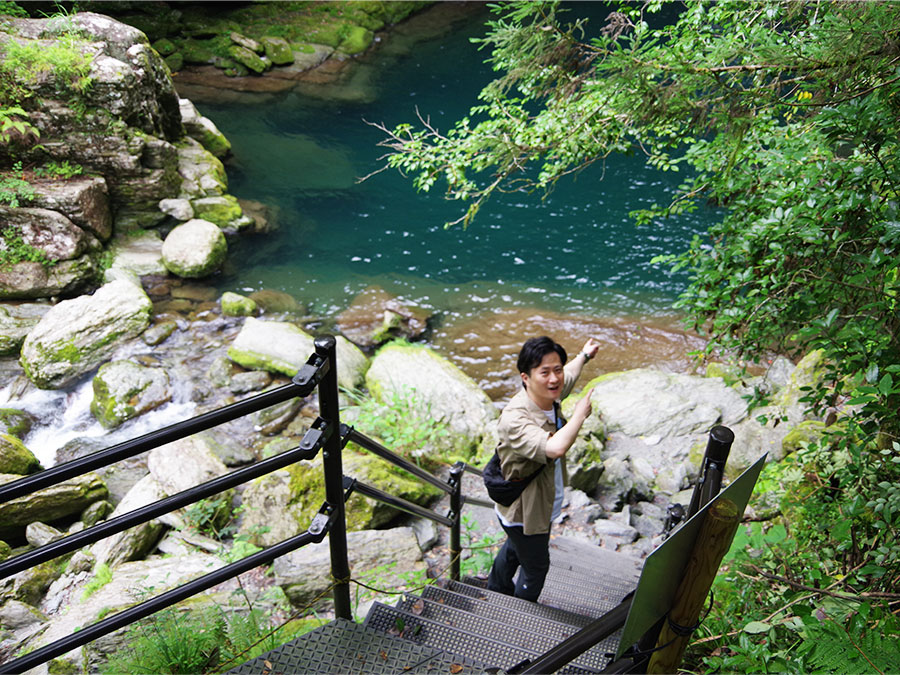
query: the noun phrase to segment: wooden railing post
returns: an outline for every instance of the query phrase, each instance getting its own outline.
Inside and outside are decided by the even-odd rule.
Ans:
[[[729,549],[739,522],[738,508],[729,499],[721,499],[711,507],[706,516],[697,538],[696,543],[673,601],[673,605],[660,633],[656,644],[659,651],[653,652],[646,673],[672,673],[676,672],[722,560]]]

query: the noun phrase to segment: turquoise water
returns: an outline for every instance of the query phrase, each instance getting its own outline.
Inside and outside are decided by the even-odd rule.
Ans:
[[[231,192],[241,198],[257,200],[278,209],[279,230],[270,234],[240,238],[230,245],[230,269],[220,280],[221,289],[247,292],[266,287],[286,291],[308,304],[313,312],[328,316],[345,308],[357,292],[374,283],[418,305],[463,316],[498,307],[536,308],[593,316],[666,314],[687,278],[648,263],[655,255],[683,250],[694,234],[707,228],[713,212],[703,212],[639,229],[628,216],[630,210],[664,201],[684,176],[647,169],[641,157],[615,157],[563,182],[548,196],[520,193],[492,198],[469,228],[443,229],[443,223],[462,214],[460,204],[446,201],[440,192],[417,194],[410,181],[389,170],[358,184],[357,179],[379,168],[383,134],[364,120],[392,125],[415,119],[417,109],[443,131],[466,112],[492,74],[469,37],[482,34],[485,15],[463,19],[450,33],[411,46],[409,35],[396,34],[356,69],[345,86],[328,88],[329,98],[322,98],[307,87],[258,104],[197,104],[233,142],[234,159],[227,165]]]

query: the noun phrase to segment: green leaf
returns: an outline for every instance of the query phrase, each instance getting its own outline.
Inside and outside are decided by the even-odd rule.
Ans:
[[[759,621],[752,621],[744,626],[743,631],[750,634],[757,634],[764,633],[768,631],[772,628],[771,624]]]

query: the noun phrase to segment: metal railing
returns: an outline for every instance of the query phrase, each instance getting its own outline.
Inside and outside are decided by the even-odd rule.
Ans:
[[[433,520],[451,528],[451,576],[459,578],[461,506],[466,503],[493,507],[490,503],[462,496],[460,476],[463,470],[479,471],[459,463],[451,467],[448,482],[436,477],[340,421],[336,361],[335,338],[326,336],[315,339],[314,351],[289,384],[172,425],[0,486],[0,503],[12,501],[48,487],[297,397],[305,398],[318,388],[320,414],[297,447],[116,517],[21,554],[0,563],[0,580],[181,508],[304,459],[309,460],[322,450],[325,481],[325,501],[307,531],[274,545],[101,620],[81,630],[0,666],[0,673],[23,672],[135,622],[306,545],[320,542],[329,535],[335,614],[341,618],[352,618],[349,590],[349,570],[344,503],[354,491],[404,511]],[[445,516],[342,475],[341,449],[350,441],[450,494],[451,512]]]
[[[250,465],[1,562],[0,580],[83,547],[304,459],[309,460],[322,450],[326,498],[308,530],[113,615],[7,663],[0,664],[0,673],[23,672],[169,607],[181,601],[311,543],[321,542],[328,534],[335,613],[337,618],[353,619],[349,591],[350,575],[346,532],[345,501],[354,491],[403,511],[450,527],[451,578],[459,580],[461,552],[461,510],[465,504],[494,508],[492,502],[462,495],[462,474],[467,471],[480,475],[480,470],[460,461],[450,467],[448,480],[442,480],[340,421],[335,341],[331,335],[315,339],[313,352],[289,384],[0,486],[0,504],[34,492],[294,398],[305,398],[318,388],[319,415],[297,447]],[[451,508],[446,516],[343,475],[341,452],[349,441],[449,494]],[[623,626],[631,600],[627,598],[616,608],[533,661],[524,663],[509,672],[537,673],[557,670]],[[694,492],[698,509],[717,493],[727,449],[720,443],[713,450],[712,434],[700,482]]]

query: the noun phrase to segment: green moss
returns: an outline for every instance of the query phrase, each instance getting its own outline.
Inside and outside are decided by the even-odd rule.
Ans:
[[[43,468],[33,453],[26,448],[22,441],[16,437],[8,434],[0,434],[0,473],[24,475],[33,473]]]
[[[0,562],[4,561],[10,557],[12,553],[12,549],[9,544],[4,541],[0,540]]]
[[[94,570],[94,576],[84,585],[81,597],[82,601],[86,600],[94,593],[112,580],[112,572],[108,565],[104,563],[99,563]]]
[[[374,38],[374,32],[361,26],[347,26],[342,32],[343,38],[336,48],[349,55],[354,55],[365,51],[371,44]]]
[[[5,433],[20,439],[24,439],[31,429],[32,425],[32,417],[24,411],[12,408],[0,408],[0,433]]]
[[[49,675],[77,675],[83,672],[74,662],[61,658],[50,660],[47,671]]]
[[[258,307],[255,301],[250,298],[231,292],[225,292],[220,299],[220,303],[223,314],[227,316],[253,316],[258,312]]]
[[[782,440],[782,448],[786,456],[820,439],[824,434],[826,428],[824,422],[817,420],[805,420],[792,429]]]
[[[244,215],[236,197],[226,194],[221,196],[196,199],[191,202],[195,217],[211,222],[223,228]]]

